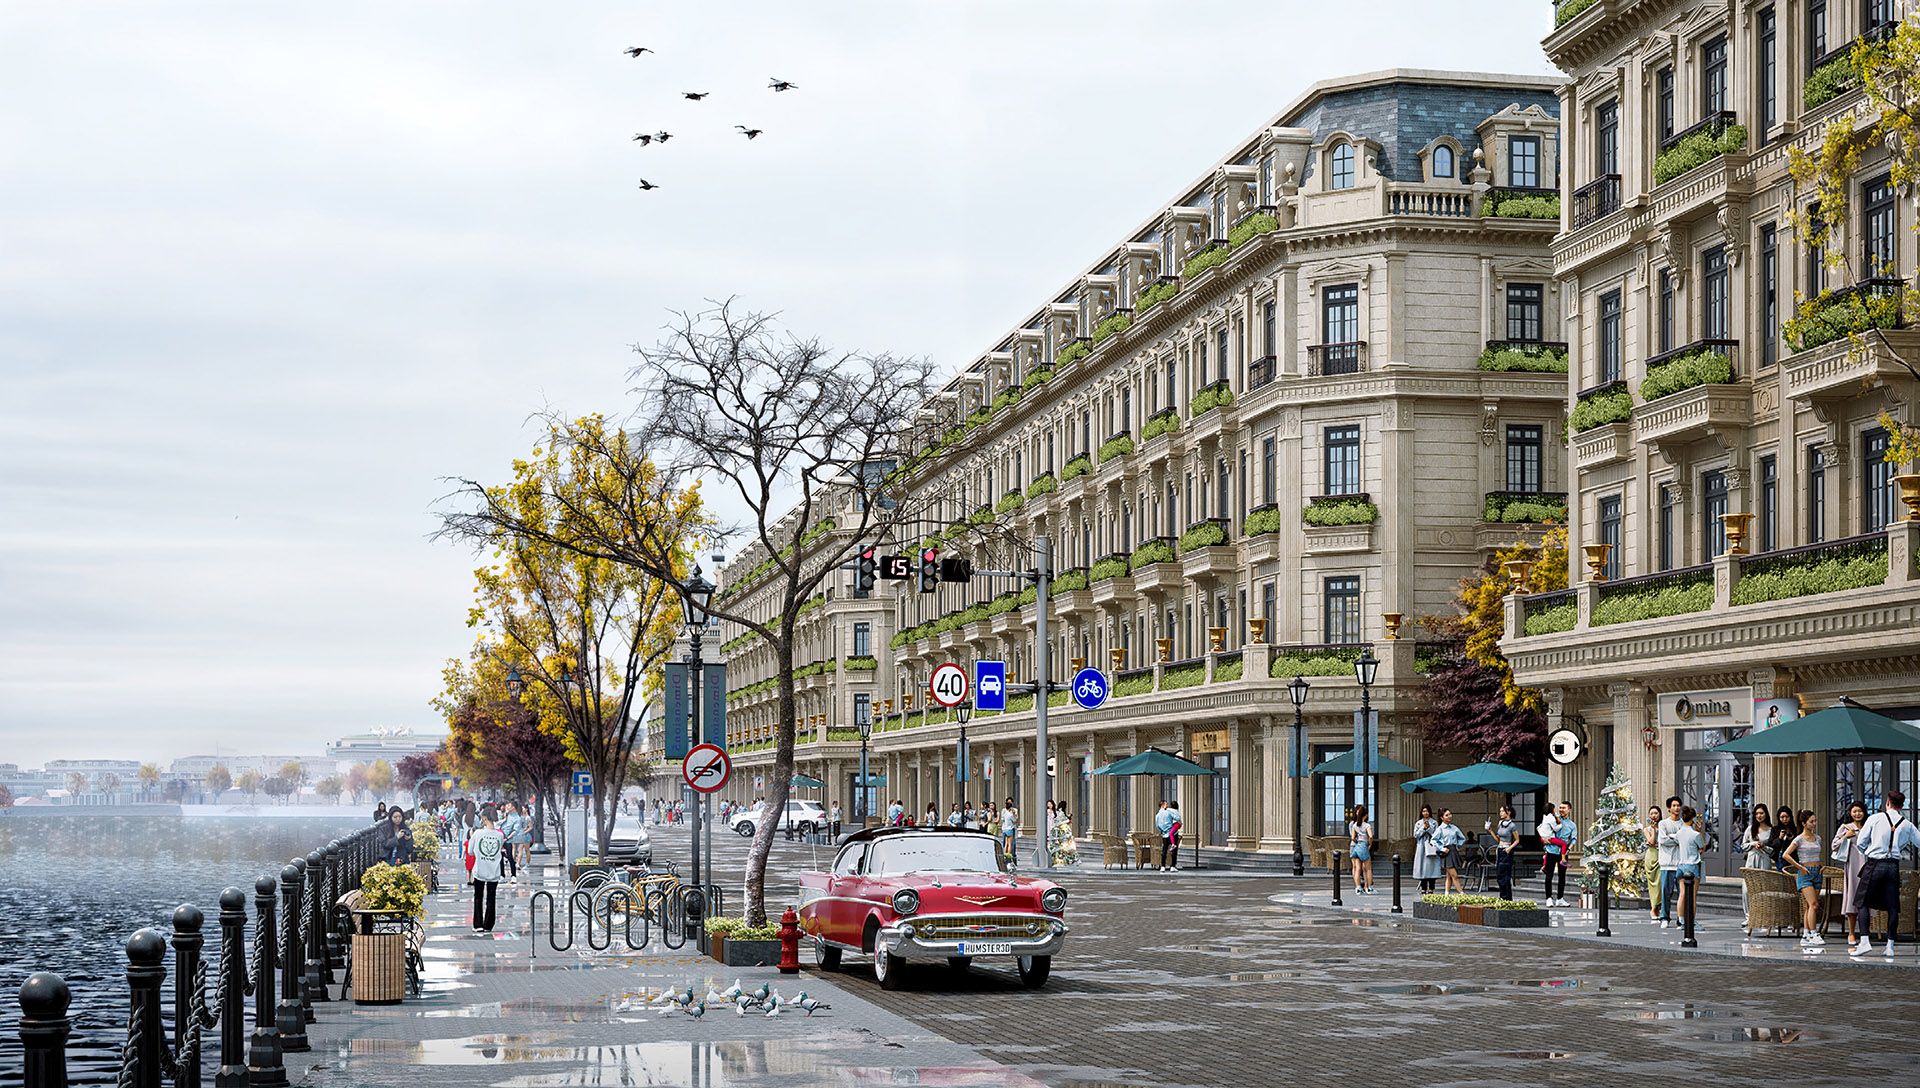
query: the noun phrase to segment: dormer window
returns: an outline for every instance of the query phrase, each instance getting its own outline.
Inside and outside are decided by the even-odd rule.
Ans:
[[[1336,190],[1353,188],[1354,182],[1354,147],[1348,143],[1342,143],[1331,149],[1330,164],[1329,189]]]
[[[1508,184],[1514,187],[1535,188],[1540,186],[1540,143],[1538,138],[1533,136],[1512,136],[1508,142]]]
[[[1452,179],[1455,175],[1455,163],[1452,148],[1443,145],[1433,148],[1431,172],[1434,179]]]

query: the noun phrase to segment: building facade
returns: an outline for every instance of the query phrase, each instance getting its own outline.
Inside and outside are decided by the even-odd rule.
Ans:
[[[1568,485],[1558,431],[1565,408],[1564,346],[1549,247],[1557,228],[1559,128],[1552,81],[1521,77],[1392,70],[1316,84],[971,361],[900,431],[900,486],[937,499],[938,518],[922,539],[880,542],[882,553],[935,545],[983,570],[1030,566],[1029,542],[1045,534],[1055,555],[1049,631],[1055,682],[1083,662],[1108,670],[1115,696],[1099,710],[1074,709],[1053,695],[1049,752],[1036,752],[1031,695],[971,720],[967,766],[958,764],[959,725],[926,707],[926,681],[937,664],[1000,658],[1016,681],[1033,681],[1037,611],[1031,586],[982,576],[928,593],[891,581],[864,598],[843,573],[809,607],[798,655],[802,772],[827,783],[826,798],[853,805],[859,721],[872,721],[873,801],[946,813],[957,800],[1015,797],[1030,819],[1039,762],[1083,831],[1145,830],[1162,795],[1180,800],[1191,842],[1241,851],[1293,851],[1295,784],[1286,773],[1293,709],[1285,684],[1301,673],[1314,685],[1304,710],[1313,762],[1350,749],[1361,695],[1351,663],[1368,646],[1383,663],[1370,693],[1387,756],[1428,771],[1417,719],[1421,664],[1444,649],[1419,644],[1412,618],[1451,610],[1456,583],[1559,509]],[[761,640],[723,630],[736,800],[764,788],[776,718],[772,653]],[[1096,779],[1093,769],[1153,746],[1183,754],[1214,772],[1194,779]],[[1331,777],[1308,782],[1304,833],[1343,832],[1344,809],[1365,785]],[[737,555],[722,576],[734,606],[770,614],[762,550]],[[783,527],[798,548],[832,525]],[[1405,825],[1399,790],[1385,790],[1388,822]]]
[[[1628,769],[1642,805],[1678,793],[1720,831],[1708,874],[1738,875],[1737,838],[1755,802],[1814,809],[1831,822],[1837,805],[1899,785],[1913,794],[1914,761],[1855,757],[1733,757],[1709,749],[1759,723],[1851,698],[1899,718],[1920,718],[1920,584],[1914,575],[1915,529],[1899,499],[1883,412],[1910,424],[1920,337],[1906,328],[1904,295],[1916,269],[1913,202],[1890,183],[1887,150],[1869,148],[1848,180],[1845,209],[1822,211],[1788,174],[1791,151],[1817,152],[1833,124],[1864,106],[1844,77],[1850,47],[1894,33],[1892,3],[1829,4],[1820,0],[1712,5],[1575,1],[1544,45],[1569,78],[1562,90],[1564,225],[1553,249],[1570,357],[1572,590],[1509,600],[1506,650],[1518,682],[1545,690],[1554,721],[1585,736],[1585,756],[1552,772],[1554,794],[1589,809],[1612,761]],[[1825,221],[1835,229],[1824,248],[1806,225]]]

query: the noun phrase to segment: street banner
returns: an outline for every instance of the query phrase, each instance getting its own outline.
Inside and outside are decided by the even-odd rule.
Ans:
[[[663,739],[665,758],[672,761],[683,761],[690,748],[688,729],[690,686],[688,667],[684,662],[666,662],[664,666],[664,687],[662,711]]]

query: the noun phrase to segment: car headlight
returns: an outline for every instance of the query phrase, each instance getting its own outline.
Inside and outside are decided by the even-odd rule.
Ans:
[[[894,894],[891,901],[895,913],[901,915],[911,915],[919,909],[919,895],[912,889],[902,889]]]
[[[1044,892],[1041,898],[1041,905],[1047,912],[1058,913],[1064,910],[1067,900],[1067,894],[1065,890],[1057,886]]]

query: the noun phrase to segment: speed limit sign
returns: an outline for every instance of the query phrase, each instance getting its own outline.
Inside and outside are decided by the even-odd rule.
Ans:
[[[965,702],[970,694],[971,681],[966,671],[957,664],[945,663],[935,669],[929,678],[929,692],[933,701],[946,708],[956,707]]]

